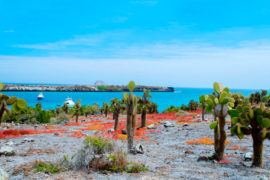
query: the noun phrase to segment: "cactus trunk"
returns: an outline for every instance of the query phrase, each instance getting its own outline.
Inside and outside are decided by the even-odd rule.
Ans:
[[[4,103],[2,103],[0,111],[0,125],[2,122],[2,117],[4,113],[5,109],[5,107]]]
[[[252,133],[253,141],[253,160],[252,165],[256,167],[262,167],[263,165],[263,142],[262,138],[260,138],[258,133],[254,132]]]
[[[108,110],[106,108],[105,112],[105,116],[106,118],[108,114]]]
[[[129,153],[131,151],[133,147],[133,143],[136,125],[136,116],[137,110],[135,105],[134,107],[134,103],[132,100],[127,106],[127,128],[128,144],[128,149]],[[130,93],[129,98],[130,99],[132,99],[132,93]]]
[[[225,147],[226,135],[226,133],[224,129],[225,125],[225,117],[223,116],[219,116],[218,119],[218,124],[220,124],[216,127],[215,128],[214,132],[215,144],[215,153],[213,157],[215,160],[219,161],[223,159]]]
[[[204,122],[205,118],[205,105],[203,103],[202,108],[202,119]]]
[[[78,123],[79,114],[77,112],[76,115],[76,123]]]
[[[114,113],[114,118],[115,122],[114,126],[114,130],[118,130],[119,114],[120,113]]]
[[[146,125],[146,111],[147,110],[143,109],[141,115],[141,127],[145,127]]]

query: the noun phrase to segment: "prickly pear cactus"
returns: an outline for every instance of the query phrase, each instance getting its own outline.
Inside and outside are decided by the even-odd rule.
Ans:
[[[123,95],[124,102],[126,103],[127,119],[127,126],[128,144],[128,148],[129,152],[132,150],[133,146],[133,142],[136,126],[137,105],[137,98],[134,94],[133,96],[133,91],[135,88],[135,83],[134,81],[130,81],[128,86],[129,90],[129,94],[125,93]]]
[[[210,128],[215,130],[214,131],[215,147],[215,152],[212,158],[219,161],[223,159],[226,137],[226,133],[224,128],[225,126],[225,117],[227,116],[228,112],[234,105],[234,98],[232,98],[232,93],[228,91],[230,90],[227,88],[223,88],[222,84],[215,82],[214,85],[214,90],[213,94],[208,95],[208,97],[206,101],[207,105],[206,110],[208,112],[212,112],[214,116],[214,121],[210,124]]]
[[[249,105],[238,105],[236,109],[234,110],[230,110],[229,112],[233,126],[231,130],[231,133],[238,136],[240,140],[241,139],[246,135],[250,135],[251,133],[253,140],[253,166],[260,167],[264,166],[263,165],[263,141],[266,139],[270,139],[270,109],[265,109],[264,104],[261,104],[259,108],[257,107],[253,107]]]
[[[13,106],[12,107],[12,112],[15,114],[19,113],[20,111],[25,109],[27,108],[27,104],[25,100],[23,99],[19,99],[13,96],[10,97],[4,94],[2,94],[0,93],[0,125],[2,121],[3,114],[6,113],[7,113],[9,116],[11,112],[8,106],[9,105]],[[3,89],[3,85],[4,84],[0,83],[0,92]]]
[[[106,102],[104,102],[103,105],[102,110],[101,108],[102,112],[106,115],[104,116],[107,117],[109,110],[109,104]]]
[[[80,98],[75,104],[73,107],[73,115],[75,115],[76,119],[76,123],[78,123],[79,116],[80,112],[81,105],[80,100],[81,102]]]
[[[69,111],[69,107],[67,103],[66,103],[62,106],[62,109],[67,115]]]
[[[119,98],[115,98],[111,100],[111,108],[113,112],[113,119],[115,120],[114,129],[114,130],[118,130],[119,115],[123,106],[122,103],[123,102],[117,99]]]
[[[143,97],[139,98],[138,101],[138,108],[140,109],[141,115],[141,128],[146,126],[146,117],[147,111],[149,107],[148,104],[149,106],[150,102],[149,98],[153,97],[150,94],[151,91],[149,90],[144,89],[143,92],[144,92]]]
[[[199,98],[200,104],[202,108],[202,120],[205,120],[204,115],[205,117],[205,109],[207,105],[208,95],[201,95]]]

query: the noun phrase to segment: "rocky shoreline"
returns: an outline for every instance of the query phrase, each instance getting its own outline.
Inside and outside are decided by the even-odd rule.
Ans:
[[[207,116],[208,122],[202,121],[196,122],[202,117],[198,116],[187,123],[179,123],[179,120],[160,119],[158,123],[149,129],[142,137],[149,137],[146,139],[137,139],[134,144],[141,144],[144,148],[144,154],[128,154],[128,159],[134,161],[144,163],[149,170],[138,174],[122,172],[118,173],[93,171],[89,172],[79,171],[64,171],[58,174],[52,174],[44,172],[37,172],[28,168],[31,163],[37,160],[55,162],[67,155],[71,156],[78,151],[83,144],[84,139],[74,135],[81,131],[85,135],[93,136],[101,131],[96,128],[103,123],[113,122],[111,113],[107,118],[101,115],[88,117],[89,118],[81,117],[79,125],[74,124],[72,119],[70,125],[38,125],[36,129],[46,131],[53,130],[66,129],[66,131],[59,131],[59,133],[32,134],[14,138],[9,138],[1,139],[0,143],[0,147],[7,146],[11,147],[14,151],[14,155],[8,156],[2,156],[0,159],[0,169],[6,172],[10,180],[25,179],[109,179],[117,180],[136,179],[188,179],[192,180],[207,179],[225,179],[234,180],[238,179],[251,180],[267,179],[270,175],[270,166],[269,155],[270,144],[267,140],[264,145],[264,152],[263,157],[265,162],[263,168],[251,168],[251,159],[246,159],[245,155],[252,152],[251,136],[245,137],[240,142],[238,137],[228,135],[227,140],[231,141],[226,146],[225,155],[226,161],[222,162],[210,161],[198,161],[199,156],[210,156],[214,150],[213,144],[187,143],[191,140],[205,138],[213,138],[213,131],[208,127],[213,118],[211,115]],[[126,140],[115,140],[114,142],[126,152]],[[33,129],[32,125],[16,125],[11,129]],[[120,122],[125,123],[126,116],[120,115]],[[86,126],[91,126],[91,130],[81,130]],[[93,122],[97,121],[95,125],[89,125],[89,122]],[[174,124],[171,126],[165,126],[165,123]],[[3,123],[0,130],[4,130]],[[153,121],[149,117],[148,122]],[[226,127],[228,130],[229,123]]]
[[[128,91],[128,90],[127,86],[103,86],[83,85],[71,85],[73,86],[65,85],[15,85],[9,84],[11,85],[4,85],[4,87],[2,91],[42,91],[61,92],[123,92]],[[166,87],[146,86],[136,86],[136,87],[133,92],[143,92],[143,88],[150,90],[152,91],[150,92],[174,92],[174,88],[172,87]]]

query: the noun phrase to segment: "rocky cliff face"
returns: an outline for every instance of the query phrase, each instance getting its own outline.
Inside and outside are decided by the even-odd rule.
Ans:
[[[5,85],[3,89],[3,91],[48,91],[67,92],[115,92],[128,91],[128,88],[125,86],[102,86],[102,88],[99,88],[99,86],[83,85],[66,86],[50,85]],[[170,87],[163,87],[145,86],[137,86],[134,91],[137,92],[142,92],[144,88],[147,89],[151,90],[153,92],[174,92],[174,88]]]

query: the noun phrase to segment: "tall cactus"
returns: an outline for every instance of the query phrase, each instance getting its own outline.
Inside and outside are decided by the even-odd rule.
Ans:
[[[8,106],[8,105],[12,105],[12,112],[16,114],[17,113],[18,113],[22,110],[26,109],[27,108],[27,104],[25,100],[23,99],[19,99],[15,97],[14,96],[10,97],[4,94],[2,94],[0,93],[0,125],[2,122],[2,118],[5,112],[6,113],[9,115],[11,114],[11,112]],[[0,92],[3,89],[3,85],[4,84],[0,83]]]
[[[238,136],[240,140],[241,139],[246,135],[251,135],[253,139],[253,161],[252,165],[258,167],[262,167],[263,165],[263,141],[266,139],[270,139],[270,109],[265,109],[264,105],[262,103],[260,107],[261,108],[255,107],[251,107],[251,105],[243,104],[245,105],[240,105],[234,110],[230,110],[229,113],[231,117],[232,121],[233,127],[231,130],[231,133]]]
[[[200,104],[202,108],[202,120],[205,120],[205,109],[207,105],[208,95],[201,95],[199,98]]]
[[[152,91],[144,89],[143,92],[144,92],[143,97],[139,98],[138,102],[141,112],[141,128],[146,126],[146,116],[148,108],[148,104],[150,104],[150,102],[148,98],[149,98],[153,97],[150,94],[150,92]]]
[[[75,104],[73,108],[73,115],[75,115],[76,119],[76,123],[78,123],[78,119],[80,114],[80,108],[81,106],[80,101],[82,100],[79,99]]]
[[[214,84],[214,90],[213,94],[209,95],[209,97],[207,100],[207,105],[206,109],[208,113],[212,111],[214,115],[214,119],[213,123],[210,124],[210,128],[215,130],[214,131],[214,146],[215,152],[211,158],[216,160],[219,161],[223,159],[226,138],[225,125],[225,118],[228,114],[228,110],[232,108],[234,105],[234,100],[232,97],[232,93],[230,93],[228,88],[223,89],[222,85],[216,82]]]
[[[104,112],[105,116],[106,117],[107,117],[109,110],[109,105],[106,101],[105,103],[104,101],[103,106],[101,110],[103,114]]]
[[[124,102],[126,103],[127,119],[127,126],[128,144],[128,150],[130,153],[133,147],[133,143],[135,131],[136,125],[137,104],[137,98],[134,94],[133,96],[133,91],[135,87],[135,83],[134,81],[130,81],[128,86],[129,92],[129,94],[125,93],[123,95]]]
[[[62,106],[62,110],[66,113],[64,114],[68,114],[69,110],[69,107],[67,103],[66,103]]]
[[[122,107],[122,102],[116,98],[114,99],[112,99],[111,102],[111,106],[113,113],[113,119],[115,120],[114,129],[114,130],[118,130],[119,115],[121,111]]]

